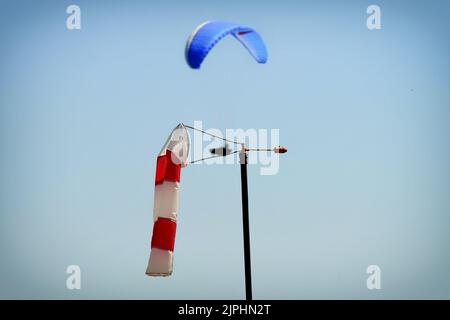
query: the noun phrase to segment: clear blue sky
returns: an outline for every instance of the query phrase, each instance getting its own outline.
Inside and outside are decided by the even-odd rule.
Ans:
[[[280,172],[274,176],[260,176],[257,165],[249,168],[249,186],[254,299],[450,298],[450,238],[448,230],[450,223],[450,91],[450,5],[443,1],[194,1],[0,1],[0,147],[0,298],[39,298],[240,299],[244,297],[241,209],[238,166],[191,166],[183,171],[173,277],[153,279],[144,275],[150,248],[155,164],[156,156],[170,131],[177,123],[202,120],[205,128],[279,128],[281,143],[289,147],[289,153],[280,159]],[[184,42],[198,23],[217,18],[244,23],[258,30],[267,43],[270,58],[266,65],[257,64],[232,37],[218,44],[199,71],[190,70],[184,60]],[[67,265],[78,264],[82,271],[82,291],[68,291],[65,286]],[[366,28],[366,6],[376,3],[382,8],[382,30],[370,31]],[[82,10],[82,30],[66,30],[66,7],[75,2]],[[382,290],[369,291],[366,287],[366,268],[373,263],[382,269]]]

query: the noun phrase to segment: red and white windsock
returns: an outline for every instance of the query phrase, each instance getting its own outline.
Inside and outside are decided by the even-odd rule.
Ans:
[[[168,276],[172,274],[173,268],[173,255],[175,239],[179,199],[180,179],[181,168],[187,165],[190,143],[189,133],[183,124],[179,124],[172,132],[163,147],[157,158],[154,201],[153,220],[154,223],[151,244],[151,251],[146,274],[152,276]]]

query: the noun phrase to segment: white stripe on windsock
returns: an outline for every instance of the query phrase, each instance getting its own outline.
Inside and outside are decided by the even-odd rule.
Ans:
[[[173,252],[171,251],[161,249],[157,248],[152,248],[150,255],[148,266],[146,272],[147,275],[156,276],[168,276],[172,274],[173,268]]]
[[[177,213],[179,201],[179,192],[180,186],[179,182],[175,181],[164,181],[163,183],[155,186],[154,204],[153,217],[154,223],[158,217],[167,218],[176,221],[177,219]]]

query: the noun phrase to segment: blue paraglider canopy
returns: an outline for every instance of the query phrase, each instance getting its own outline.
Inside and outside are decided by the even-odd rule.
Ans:
[[[212,48],[223,38],[229,34],[232,34],[237,40],[241,42],[258,63],[266,63],[268,54],[264,42],[259,34],[251,28],[243,25],[224,21],[208,21],[199,25],[192,33],[188,39],[186,46],[185,53],[186,61],[191,68],[198,69]]]

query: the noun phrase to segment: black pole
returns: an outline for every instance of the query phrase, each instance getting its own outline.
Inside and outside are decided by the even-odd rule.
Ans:
[[[252,300],[251,268],[250,251],[250,244],[249,221],[248,196],[247,169],[247,155],[243,146],[243,150],[240,154],[241,178],[242,202],[243,216],[243,229],[244,251],[245,276],[246,300]]]

